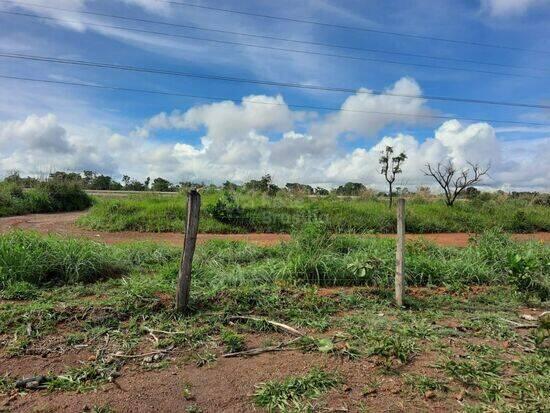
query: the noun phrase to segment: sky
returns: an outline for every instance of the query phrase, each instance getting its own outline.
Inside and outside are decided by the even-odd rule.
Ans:
[[[54,170],[77,171],[92,170],[120,179],[124,174],[139,179],[161,176],[174,182],[199,181],[218,184],[227,180],[239,183],[270,173],[276,183],[301,182],[330,188],[352,180],[378,189],[384,186],[378,159],[386,144],[409,156],[395,184],[412,189],[434,183],[422,171],[426,163],[451,162],[459,168],[471,162],[490,166],[490,173],[481,186],[489,189],[550,191],[550,109],[430,99],[440,97],[550,106],[550,0],[464,0],[458,1],[282,0],[196,0],[169,2],[157,0],[1,0],[0,5],[0,53],[94,62],[120,67],[111,68],[56,63],[0,56],[0,177],[16,170],[22,174],[43,176]],[[118,90],[62,84],[67,82],[135,90]],[[208,9],[210,7],[241,11],[245,14]],[[121,66],[138,67],[139,71],[119,70]],[[265,18],[257,15],[279,16],[286,19]],[[311,24],[288,19],[329,23]],[[308,87],[285,87],[281,84],[304,85]],[[229,81],[230,77],[254,82]]]

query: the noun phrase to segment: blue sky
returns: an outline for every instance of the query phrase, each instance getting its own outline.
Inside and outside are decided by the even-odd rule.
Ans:
[[[424,119],[424,115],[507,120],[550,124],[549,110],[389,97],[381,100],[365,94],[338,93],[122,71],[0,58],[0,75],[7,75],[232,98],[238,103],[214,103],[198,99],[100,90],[0,79],[0,174],[15,169],[36,175],[54,169],[79,170],[87,167],[118,176],[126,172],[138,178],[161,175],[176,181],[194,179],[218,182],[227,178],[240,181],[271,172],[279,183],[291,180],[329,185],[356,179],[377,187],[381,182],[376,173],[376,157],[381,145],[389,143],[410,153],[409,169],[404,172],[402,185],[427,184],[419,171],[422,164],[450,159],[458,164],[467,160],[492,163],[491,187],[548,189],[550,169],[544,167],[537,175],[531,170],[534,158],[549,164],[550,127],[461,122],[457,125],[443,125],[444,120]],[[549,37],[550,2],[545,0],[395,1],[250,1],[194,0],[194,4],[388,31],[537,50],[545,53],[458,44],[255,17],[177,5],[153,0],[95,1],[77,0],[0,2],[0,11],[21,12],[67,20],[62,22],[0,13],[0,51],[235,77],[370,90],[392,89],[402,94],[447,96],[550,105],[550,47],[546,44]],[[307,41],[526,67],[521,69],[332,48],[216,33],[55,10],[41,5],[77,11],[86,11]],[[118,26],[259,45],[397,61],[404,65],[320,56],[141,33],[94,26],[89,23]],[[285,104],[336,107],[346,104],[354,110],[410,113],[411,117],[353,114],[342,116],[332,111],[289,109]],[[411,66],[411,63],[508,73],[514,76]],[[239,103],[244,96],[256,96],[265,103],[245,106]]]

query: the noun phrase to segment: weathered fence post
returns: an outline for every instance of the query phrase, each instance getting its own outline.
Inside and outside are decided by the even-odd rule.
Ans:
[[[397,306],[400,307],[403,305],[404,265],[405,239],[405,199],[399,198],[397,202],[397,229],[396,252],[396,263],[395,286],[395,298]]]
[[[187,215],[187,219],[184,237],[184,247],[181,259],[176,296],[176,310],[179,312],[185,312],[188,308],[191,279],[192,261],[195,249],[199,223],[200,203],[200,194],[193,188],[188,194]]]

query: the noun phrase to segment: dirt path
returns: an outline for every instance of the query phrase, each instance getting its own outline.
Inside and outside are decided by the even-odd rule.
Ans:
[[[109,243],[117,243],[140,240],[166,243],[179,246],[183,241],[183,234],[175,233],[146,233],[133,231],[115,232],[94,231],[78,228],[75,224],[76,219],[87,212],[68,212],[70,213],[36,214],[0,218],[0,234],[16,228],[35,230],[44,233],[52,233],[62,235],[80,236]],[[248,233],[250,234],[199,234],[198,242],[204,242],[211,239],[219,239],[242,240],[262,245],[271,245],[291,238],[288,234]],[[440,245],[466,247],[470,234],[464,233],[433,233],[431,234],[407,234],[407,239],[414,239],[423,238],[435,242]],[[539,232],[530,234],[513,234],[514,238],[520,240],[540,240],[546,243],[550,243],[550,232]],[[377,234],[376,237],[392,237],[392,234]]]

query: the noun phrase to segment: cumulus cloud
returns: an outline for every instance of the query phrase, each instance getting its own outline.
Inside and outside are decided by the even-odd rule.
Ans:
[[[342,122],[341,113],[323,115],[293,111],[285,104],[282,96],[246,96],[240,103],[228,101],[196,106],[186,111],[174,111],[153,116],[132,133],[126,135],[101,128],[87,130],[80,125],[61,124],[54,115],[31,115],[24,119],[0,123],[0,174],[16,168],[23,173],[43,173],[55,169],[77,170],[90,169],[120,177],[123,173],[138,178],[162,176],[174,181],[195,180],[220,183],[228,179],[239,182],[271,173],[279,184],[297,181],[312,184],[338,185],[347,181],[357,181],[379,188],[385,187],[379,171],[378,157],[386,145],[393,146],[397,152],[404,151],[408,157],[396,184],[411,187],[434,183],[421,172],[427,162],[435,163],[450,160],[460,167],[468,161],[491,164],[491,179],[485,182],[492,187],[510,189],[520,188],[546,190],[550,181],[550,168],[544,157],[550,150],[550,138],[500,141],[494,128],[486,123],[465,124],[456,120],[450,120],[437,126],[429,138],[421,139],[410,134],[399,133],[374,139],[375,131],[397,123],[416,123],[418,119],[370,118],[370,122]],[[381,96],[356,95],[347,98],[343,105],[354,104],[369,108],[373,101],[386,105]],[[194,144],[183,138],[159,139],[154,135],[160,130],[171,130],[172,135],[181,133],[198,135],[198,143]],[[389,89],[421,93],[414,80],[406,79],[398,82]],[[406,99],[397,103],[419,113],[430,112],[423,101],[413,102]],[[347,132],[366,139],[342,145]]]
[[[23,149],[28,151],[50,153],[67,153],[72,151],[71,145],[67,139],[66,130],[58,124],[57,118],[53,114],[49,114],[43,117],[32,115],[21,121],[15,121],[0,123],[0,144],[3,148],[3,150],[12,151]]]
[[[356,94],[348,97],[341,106],[342,111],[329,115],[316,128],[317,134],[331,138],[346,133],[370,137],[375,134],[386,125],[397,123],[410,125],[426,121],[424,117],[434,112],[426,106],[426,102],[422,97],[422,90],[416,81],[412,78],[404,77],[399,80],[391,87],[384,90],[389,94],[402,95],[410,97],[382,95],[373,95],[371,90],[361,87]]]

